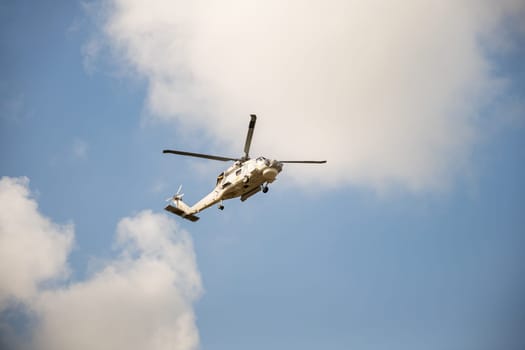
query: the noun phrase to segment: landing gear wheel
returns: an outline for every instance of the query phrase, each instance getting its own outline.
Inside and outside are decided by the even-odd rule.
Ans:
[[[218,208],[220,210],[224,210],[224,205],[219,205]]]
[[[266,185],[262,187],[262,191],[263,193],[267,193],[269,189],[268,186],[267,187]]]

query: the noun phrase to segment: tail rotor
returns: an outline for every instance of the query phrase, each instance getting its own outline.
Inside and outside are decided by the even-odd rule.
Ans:
[[[171,202],[169,201],[177,202],[182,199],[182,198],[184,195],[184,193],[181,193],[182,188],[182,184],[181,184],[178,189],[176,193],[173,196],[166,199],[166,202]]]
[[[192,208],[187,205],[187,204],[183,202],[182,198],[185,194],[181,193],[182,190],[182,185],[180,185],[176,193],[171,197],[165,200],[170,203],[164,209],[174,214],[186,219],[194,222],[200,219],[195,215],[195,211],[192,211]]]

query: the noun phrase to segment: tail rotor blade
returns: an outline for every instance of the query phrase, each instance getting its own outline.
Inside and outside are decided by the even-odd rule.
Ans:
[[[181,193],[182,188],[182,184],[181,184],[178,189],[176,193],[173,196],[166,199],[166,202],[175,201],[182,199],[182,198],[184,195],[185,194]]]

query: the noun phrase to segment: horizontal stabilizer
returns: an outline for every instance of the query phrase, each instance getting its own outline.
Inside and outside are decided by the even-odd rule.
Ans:
[[[176,215],[180,216],[193,222],[194,222],[200,219],[199,218],[193,214],[186,214],[186,212],[181,209],[171,205],[171,204],[167,206],[164,209]]]

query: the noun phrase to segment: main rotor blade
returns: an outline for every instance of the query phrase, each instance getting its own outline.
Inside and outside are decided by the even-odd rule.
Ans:
[[[251,114],[250,117],[250,121],[247,135],[245,143],[244,150],[245,154],[243,158],[245,159],[249,159],[249,152],[251,144],[253,134],[255,125],[256,123],[256,118],[257,118],[255,114]]]
[[[310,164],[323,164],[328,162],[325,160],[321,160],[323,161],[278,161],[281,163],[293,163]]]
[[[163,150],[163,153],[168,153],[180,155],[187,156],[202,158],[220,161],[234,161],[239,160],[238,158],[234,158],[224,157],[198,153],[188,152],[173,150]]]

